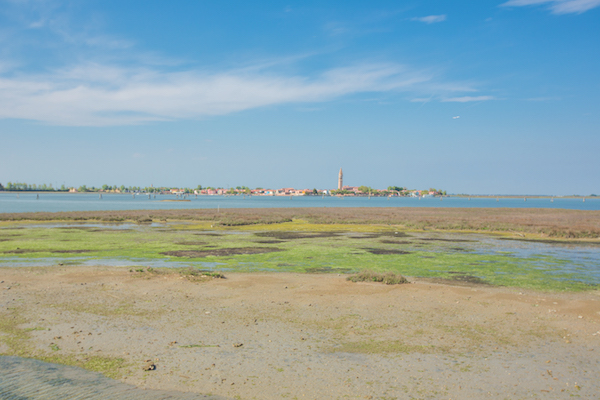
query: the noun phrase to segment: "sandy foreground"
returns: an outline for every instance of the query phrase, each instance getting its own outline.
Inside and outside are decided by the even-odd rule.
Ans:
[[[142,388],[186,391],[244,399],[383,399],[428,398],[443,399],[600,398],[600,292],[552,294],[486,286],[457,286],[451,283],[411,279],[411,284],[388,286],[376,283],[350,283],[343,276],[277,273],[226,274],[227,278],[193,282],[174,274],[165,276],[129,272],[126,268],[88,268],[71,267],[35,269],[0,268],[0,314],[16,310],[26,321],[21,327],[30,329],[31,342],[42,351],[66,355],[120,357],[127,363],[120,373],[123,381]],[[154,362],[156,370],[143,371],[148,359]],[[9,348],[0,341],[0,354]]]

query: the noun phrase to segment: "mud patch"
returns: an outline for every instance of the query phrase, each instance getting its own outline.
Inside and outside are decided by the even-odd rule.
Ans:
[[[402,241],[386,240],[382,240],[379,242],[386,244],[406,245],[408,245],[412,243],[408,241]]]
[[[287,241],[283,240],[264,240],[260,241],[256,241],[255,243],[266,244],[273,244],[284,243]]]
[[[224,234],[217,233],[211,232],[201,232],[199,233],[194,233],[194,235],[204,236],[219,237],[224,236]],[[174,231],[176,230],[171,230]]]
[[[201,258],[209,256],[221,256],[244,255],[258,254],[282,251],[284,249],[264,247],[247,247],[243,248],[226,248],[206,250],[184,250],[163,252],[159,254],[170,256],[193,258]]]
[[[434,283],[447,284],[453,285],[468,286],[492,286],[490,283],[480,278],[463,272],[453,271],[448,271],[448,274],[450,274],[450,278],[421,278],[421,280]]]
[[[4,251],[5,254],[18,254],[35,253],[39,252],[58,253],[70,253],[77,254],[91,252],[92,250],[81,249],[79,250],[64,250],[42,249],[15,249],[17,250]]]
[[[272,238],[282,240],[304,239],[323,238],[329,238],[339,236],[339,232],[304,232],[282,231],[272,231],[268,232],[259,232],[254,234],[255,236],[268,238]]]
[[[364,249],[364,250],[372,254],[381,255],[397,255],[410,254],[410,252],[401,250],[381,249],[368,248]]]
[[[198,241],[179,241],[181,242],[176,242],[173,244],[182,245],[186,245],[184,246],[191,245],[196,245],[201,246],[206,245],[206,242]]]
[[[0,238],[0,242],[10,241],[12,239]]]
[[[93,250],[88,250],[84,249],[82,250],[52,250],[49,252],[56,253],[72,253],[77,254],[90,252]]]
[[[454,243],[473,242],[478,242],[474,240],[462,239],[457,239],[437,238],[419,238],[419,240],[424,241],[430,241],[449,242]]]
[[[370,233],[358,236],[350,236],[350,238],[355,239],[373,239],[385,237],[404,238],[409,237],[413,237],[403,232],[389,231],[391,232],[378,232]]]

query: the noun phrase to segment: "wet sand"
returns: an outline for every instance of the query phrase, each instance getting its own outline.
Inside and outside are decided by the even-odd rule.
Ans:
[[[126,268],[0,268],[0,318],[9,318],[16,312],[23,320],[19,328],[29,329],[27,343],[36,353],[84,358],[95,355],[124,358],[125,364],[117,373],[122,381],[142,388],[183,391],[245,399],[365,399],[416,398],[446,399],[595,398],[600,397],[600,292],[572,293],[544,293],[471,284],[410,279],[414,283],[392,286],[375,283],[350,283],[344,276],[276,273],[254,274],[227,274],[227,278],[193,282],[174,274],[164,276],[128,272]],[[0,340],[0,352],[8,355],[12,352],[6,331]],[[157,369],[142,370],[150,359]]]

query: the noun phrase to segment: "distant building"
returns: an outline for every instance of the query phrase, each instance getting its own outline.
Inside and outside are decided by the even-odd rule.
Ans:
[[[338,190],[342,190],[343,186],[343,172],[341,167],[340,169],[338,179]]]
[[[347,186],[342,186],[342,188],[340,189],[347,191],[357,193],[359,192],[359,187]]]

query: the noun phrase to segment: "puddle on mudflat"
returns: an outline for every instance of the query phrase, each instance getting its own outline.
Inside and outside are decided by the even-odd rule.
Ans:
[[[227,400],[227,397],[173,391],[151,390],[142,389],[105,377],[99,373],[87,371],[80,368],[42,362],[37,360],[6,356],[0,356],[0,399],[7,400],[62,399],[95,400],[115,399],[124,400],[165,400],[169,399],[186,400],[198,399],[215,400]]]

